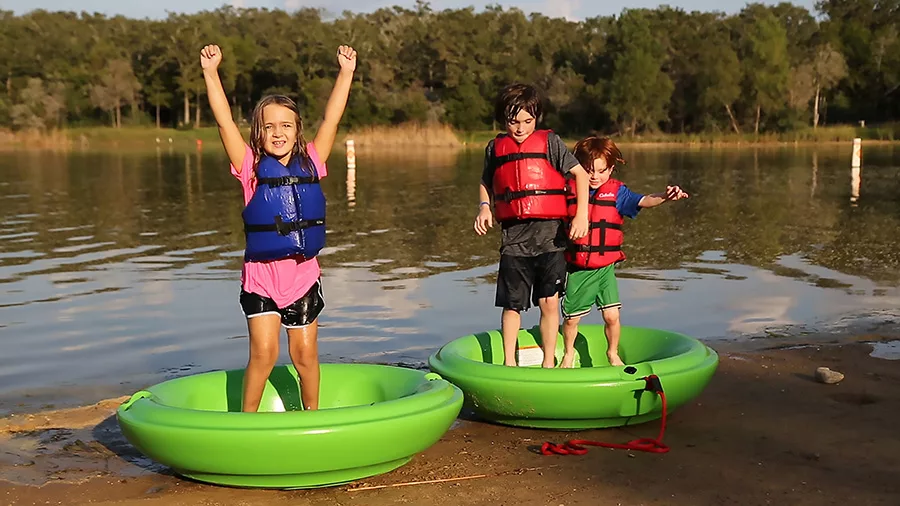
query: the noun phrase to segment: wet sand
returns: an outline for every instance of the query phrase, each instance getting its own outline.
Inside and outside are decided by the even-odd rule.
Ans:
[[[777,348],[738,351],[720,347],[720,367],[703,395],[671,415],[664,440],[672,449],[664,455],[595,448],[582,456],[541,456],[536,449],[545,440],[560,442],[572,438],[619,442],[658,435],[659,421],[628,428],[567,433],[508,428],[468,419],[459,421],[439,442],[398,470],[346,486],[302,491],[240,490],[202,484],[174,476],[165,468],[143,458],[121,436],[112,412],[123,399],[110,399],[88,407],[0,418],[0,504],[270,505],[275,504],[310,505],[399,504],[458,505],[720,505],[897,505],[900,497],[900,439],[893,428],[900,413],[900,362],[871,357],[872,346],[863,342],[887,339],[866,334],[842,343],[795,347],[782,340]],[[813,375],[817,366],[826,366],[847,376],[834,386],[815,382]],[[399,486],[395,484],[466,477],[459,481]],[[806,342],[817,342],[814,336],[806,336]]]

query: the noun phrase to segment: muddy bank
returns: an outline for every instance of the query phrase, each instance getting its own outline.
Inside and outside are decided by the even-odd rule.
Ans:
[[[0,419],[0,504],[248,504],[431,504],[437,506],[463,504],[631,505],[784,504],[813,506],[826,504],[895,505],[900,494],[900,441],[893,428],[900,411],[900,369],[897,362],[873,357],[870,343],[832,344],[800,347],[791,346],[748,352],[722,350],[719,371],[699,399],[671,415],[665,441],[673,450],[664,455],[593,448],[584,456],[541,456],[536,449],[545,440],[560,442],[571,437],[617,442],[657,435],[659,421],[631,428],[567,433],[508,428],[462,419],[442,440],[399,470],[347,486],[307,491],[236,490],[200,484],[173,476],[167,470],[141,457],[122,437],[112,414],[121,399],[112,399],[87,407]],[[817,366],[826,366],[847,375],[838,385],[817,384],[812,377]],[[401,486],[396,484],[466,477],[459,481]],[[861,341],[879,341],[879,336],[860,336]]]

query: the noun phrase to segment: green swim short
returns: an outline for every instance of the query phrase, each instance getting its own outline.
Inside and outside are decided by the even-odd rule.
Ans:
[[[615,264],[598,269],[577,271],[568,273],[565,292],[562,302],[562,311],[565,318],[581,317],[589,313],[592,306],[596,304],[597,308],[601,311],[621,307],[616,278],[614,271]]]

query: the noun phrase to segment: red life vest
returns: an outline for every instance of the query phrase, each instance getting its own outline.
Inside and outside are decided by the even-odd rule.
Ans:
[[[519,145],[510,135],[498,135],[494,144],[493,165],[495,169],[492,181],[496,218],[499,222],[515,219],[561,219],[566,217],[566,181],[564,176],[550,164],[548,152],[548,138],[549,130],[537,130]]]
[[[617,194],[623,182],[614,179],[610,179],[600,186],[589,200],[588,206],[589,233],[584,237],[574,241],[570,240],[566,255],[566,259],[569,264],[584,269],[597,269],[625,260],[625,256],[621,249],[623,242],[623,235],[622,226],[624,219],[615,207]],[[575,183],[574,179],[568,182],[568,214],[570,218],[574,218],[576,211],[576,198]]]

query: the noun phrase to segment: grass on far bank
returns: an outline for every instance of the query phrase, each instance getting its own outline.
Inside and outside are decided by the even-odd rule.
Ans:
[[[81,127],[45,132],[12,131],[0,129],[0,148],[65,150],[74,149],[113,149],[122,148],[135,149],[161,147],[196,149],[198,142],[203,146],[219,146],[218,128],[210,126],[193,129],[179,129],[147,127]],[[832,126],[778,133],[750,134],[716,133],[688,134],[647,134],[635,136],[610,136],[618,143],[624,145],[655,144],[700,145],[739,145],[850,142],[857,137],[867,141],[900,142],[900,121],[872,127]],[[357,148],[365,150],[408,146],[481,148],[499,132],[487,130],[459,132],[446,125],[403,124],[394,126],[372,126],[339,132],[335,148],[342,149],[347,138],[352,138]],[[581,137],[563,136],[567,144],[572,145]],[[309,129],[304,133],[308,141],[313,139],[316,131]],[[249,133],[246,128],[242,130],[246,139]]]
[[[802,143],[852,142],[853,138],[860,138],[864,141],[873,141],[896,142],[900,141],[900,122],[875,127],[833,126],[821,127],[814,129],[810,127],[789,132],[753,134],[718,133],[713,132],[684,134],[654,133],[633,136],[625,135],[609,135],[619,145],[660,144],[705,145],[785,144]],[[483,146],[498,133],[493,131],[472,131],[459,134],[463,144]],[[562,135],[563,140],[569,145],[573,145],[584,136]]]

